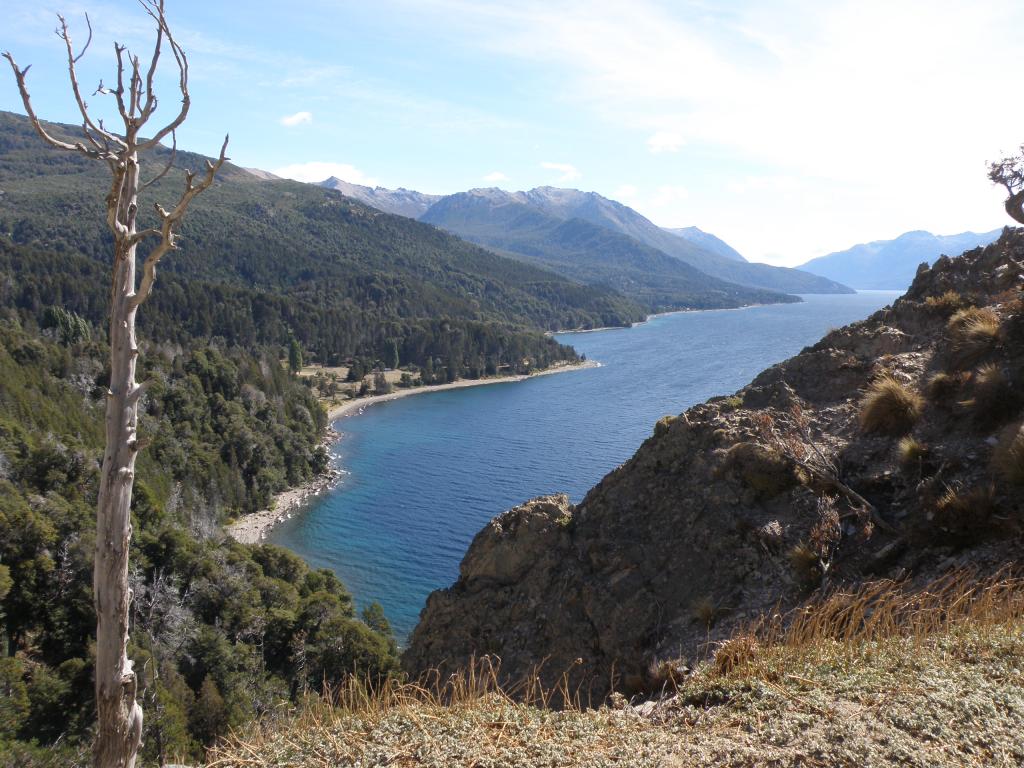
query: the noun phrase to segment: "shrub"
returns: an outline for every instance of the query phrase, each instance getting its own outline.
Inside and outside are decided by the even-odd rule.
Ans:
[[[928,455],[929,451],[928,447],[911,436],[905,436],[899,442],[897,446],[897,451],[899,464],[906,469],[919,469]]]
[[[674,415],[665,415],[656,422],[654,429],[654,435],[658,436],[666,433],[674,422],[678,420],[678,416]]]
[[[940,405],[947,405],[953,401],[959,390],[960,386],[960,382],[957,376],[943,372],[939,372],[930,377],[925,386],[925,392],[929,400]]]
[[[926,308],[944,317],[948,317],[965,306],[965,300],[960,294],[953,290],[949,290],[938,296],[930,296],[925,299],[925,304]]]
[[[810,590],[816,587],[820,583],[822,575],[821,561],[818,552],[804,541],[789,549],[788,557],[795,579],[801,588]]]
[[[759,498],[769,499],[798,484],[799,480],[792,462],[775,449],[767,447],[751,442],[741,442],[731,447],[726,455],[724,467],[735,472],[745,485],[754,490]]]
[[[934,504],[928,515],[932,528],[930,537],[948,541],[955,544],[966,544],[983,537],[992,531],[996,509],[994,489],[990,486],[963,492],[949,488]]]
[[[695,601],[692,607],[693,614],[695,619],[705,626],[710,627],[714,621],[717,615],[717,610],[714,603],[709,596],[705,596]]]
[[[996,446],[993,456],[993,464],[998,473],[1009,483],[1019,486],[1024,486],[1024,422],[1010,426],[1005,430]]]
[[[1019,397],[1002,368],[994,364],[987,364],[978,369],[974,377],[973,397],[964,403],[973,413],[979,425],[983,427],[1003,424],[1019,411]]]
[[[924,403],[921,397],[887,374],[876,379],[870,386],[861,403],[860,422],[865,432],[896,436],[903,435],[911,430],[920,417]]]
[[[722,676],[728,675],[737,670],[747,668],[756,660],[761,647],[754,634],[744,633],[735,636],[719,644],[714,654],[713,662],[715,671]]]
[[[952,343],[950,362],[956,369],[965,369],[975,366],[998,345],[1001,324],[998,314],[991,308],[972,308],[956,311],[949,320],[947,325]]]

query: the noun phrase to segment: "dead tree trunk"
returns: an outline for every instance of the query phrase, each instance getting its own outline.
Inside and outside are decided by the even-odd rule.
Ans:
[[[106,404],[105,429],[106,440],[98,499],[94,583],[97,634],[95,681],[97,728],[94,756],[96,768],[133,768],[142,736],[143,712],[137,701],[137,679],[127,652],[132,594],[127,577],[132,533],[130,513],[136,458],[141,447],[138,432],[138,404],[145,387],[135,381],[138,353],[135,324],[138,307],[150,296],[161,257],[175,248],[176,229],[193,197],[209,187],[226,159],[227,137],[216,162],[207,162],[206,175],[196,184],[193,172],[185,173],[185,190],[170,212],[156,204],[157,226],[138,230],[138,194],[170,171],[176,155],[175,129],[185,121],[189,107],[187,58],[166,23],[163,0],[139,0],[157,26],[156,43],[147,69],[123,46],[116,43],[117,85],[109,89],[100,84],[97,92],[114,97],[125,129],[118,133],[107,130],[101,121],[94,121],[80,92],[75,66],[90,44],[93,30],[81,51],[75,54],[65,19],[59,16],[58,36],[65,42],[71,89],[83,119],[82,133],[87,143],[57,139],[48,132],[35,114],[25,80],[28,67],[20,70],[10,52],[4,53],[14,73],[27,114],[40,137],[49,145],[106,162],[112,173],[112,185],[106,199],[107,222],[115,241],[109,329],[111,375]],[[176,117],[145,140],[138,136],[157,108],[153,84],[163,42],[167,42],[178,68],[182,104]],[[169,135],[173,143],[168,164],[150,182],[140,182],[140,153],[154,149]],[[141,282],[136,278],[138,245],[151,240],[155,241],[144,262]]]

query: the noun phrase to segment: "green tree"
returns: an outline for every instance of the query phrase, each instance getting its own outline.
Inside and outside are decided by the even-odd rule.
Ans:
[[[297,340],[292,338],[289,344],[288,356],[289,370],[294,374],[299,372],[303,366],[303,356],[301,346]]]

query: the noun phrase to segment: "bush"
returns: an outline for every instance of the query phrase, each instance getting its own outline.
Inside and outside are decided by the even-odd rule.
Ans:
[[[929,453],[927,446],[910,436],[905,436],[899,442],[897,446],[898,461],[901,466],[906,469],[920,469],[922,465]]]
[[[973,398],[963,403],[972,411],[980,427],[997,426],[1004,423],[1018,413],[1020,404],[1019,396],[1000,366],[993,364],[988,364],[983,366],[974,374]]]
[[[788,558],[795,578],[798,584],[802,589],[811,590],[818,586],[823,574],[820,557],[817,551],[807,543],[802,542],[789,549]]]
[[[1019,423],[1009,427],[1005,430],[996,446],[993,456],[993,464],[998,473],[1008,482],[1017,486],[1024,486],[1024,423]]]
[[[974,366],[992,351],[998,344],[1001,325],[999,316],[992,308],[971,308],[956,311],[947,323],[952,343],[950,362],[953,367],[962,370]]]
[[[792,462],[776,450],[751,442],[741,442],[731,447],[726,455],[724,467],[734,472],[744,484],[753,489],[760,499],[769,499],[797,485],[799,480]]]
[[[924,403],[923,398],[887,374],[876,379],[870,386],[861,403],[860,422],[865,432],[897,436],[903,435],[910,431],[920,418]]]
[[[965,300],[960,294],[953,290],[948,290],[939,296],[930,296],[925,299],[925,304],[926,308],[944,317],[948,317],[958,310],[962,309],[965,304]]]
[[[994,530],[993,519],[996,515],[996,507],[993,490],[990,486],[965,492],[949,489],[935,502],[927,517],[932,527],[929,538],[943,540],[956,544],[966,544],[978,540]]]
[[[960,382],[958,377],[944,372],[939,372],[930,377],[925,386],[925,392],[929,400],[939,405],[949,405],[956,397],[960,388]]]

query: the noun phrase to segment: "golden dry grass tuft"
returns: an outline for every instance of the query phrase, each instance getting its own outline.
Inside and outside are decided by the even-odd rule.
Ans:
[[[940,372],[933,375],[927,380],[924,390],[928,399],[938,405],[949,405],[956,397],[961,385],[960,377],[944,372]]]
[[[979,308],[973,307],[955,312],[949,320],[947,326],[951,341],[950,362],[953,367],[960,370],[968,369],[978,364],[997,347],[1000,338],[1001,322],[998,314],[993,308]]]
[[[927,446],[911,436],[905,436],[897,443],[897,455],[899,464],[905,469],[920,469],[922,464],[929,454],[929,450]]]
[[[897,436],[903,435],[910,431],[920,418],[924,405],[924,399],[918,394],[887,374],[883,374],[872,382],[861,402],[860,423],[865,432]]]
[[[989,363],[980,367],[973,376],[972,397],[962,404],[970,410],[978,427],[987,428],[1004,424],[1020,410],[1020,395],[1000,366],[993,363]]]
[[[1000,520],[993,487],[989,485],[965,491],[948,488],[934,503],[928,513],[926,522],[920,531],[926,540],[939,540],[959,545],[982,539],[999,529]]]
[[[993,465],[999,475],[1009,483],[1016,486],[1024,486],[1024,421],[1007,427],[1002,433],[993,453]]]
[[[938,296],[927,296],[924,302],[926,307],[931,311],[943,317],[948,317],[957,311],[965,307],[966,301],[963,296],[951,289]]]

